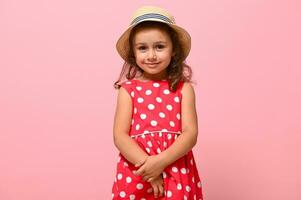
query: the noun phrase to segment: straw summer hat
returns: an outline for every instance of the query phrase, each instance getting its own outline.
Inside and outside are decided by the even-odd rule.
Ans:
[[[116,48],[120,56],[125,60],[127,60],[127,54],[129,50],[130,46],[129,43],[129,39],[130,33],[133,27],[134,27],[138,24],[145,21],[153,21],[160,22],[164,23],[168,25],[174,30],[177,32],[179,41],[182,48],[183,48],[184,57],[185,59],[188,55],[190,51],[191,45],[191,38],[188,32],[183,28],[175,24],[175,20],[173,16],[167,11],[159,7],[149,6],[144,6],[136,10],[132,16],[129,27],[127,28],[125,32],[121,35],[116,44]]]

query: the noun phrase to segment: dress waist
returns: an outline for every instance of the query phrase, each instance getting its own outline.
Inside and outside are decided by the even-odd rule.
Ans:
[[[131,135],[132,138],[136,138],[141,136],[142,137],[143,137],[148,134],[153,134],[151,135],[156,134],[160,133],[158,134],[166,133],[181,134],[181,131],[172,131],[165,129],[163,130],[159,130],[149,131],[145,131],[142,133],[134,134],[136,135]]]

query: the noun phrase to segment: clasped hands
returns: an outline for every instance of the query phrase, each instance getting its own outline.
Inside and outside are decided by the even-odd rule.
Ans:
[[[143,177],[143,180],[148,182],[150,183],[152,187],[152,191],[154,192],[154,197],[156,198],[160,196],[164,196],[164,190],[162,172],[166,166],[161,155],[159,154],[160,155],[147,156],[145,160],[143,162],[139,163],[138,163],[134,166],[139,168],[135,173],[135,175],[139,175]]]
[[[161,174],[165,167],[166,167],[162,157],[161,158],[160,154],[157,155],[153,155],[146,157],[146,158],[143,163],[138,163],[134,166],[139,168],[135,173],[135,175],[139,175],[142,176],[144,181],[150,182],[156,179]]]

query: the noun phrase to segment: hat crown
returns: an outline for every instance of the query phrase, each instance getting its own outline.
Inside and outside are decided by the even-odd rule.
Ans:
[[[152,6],[144,6],[137,9],[133,14],[130,23],[130,25],[136,24],[142,21],[150,20],[153,21],[164,21],[165,23],[174,24],[175,24],[175,19],[168,11],[163,9],[163,8]]]

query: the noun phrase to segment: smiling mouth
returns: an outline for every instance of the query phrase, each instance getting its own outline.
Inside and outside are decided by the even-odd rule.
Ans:
[[[148,63],[146,64],[148,68],[156,68],[158,65],[158,63]]]
[[[160,63],[158,63],[145,63],[148,65],[156,65]]]

